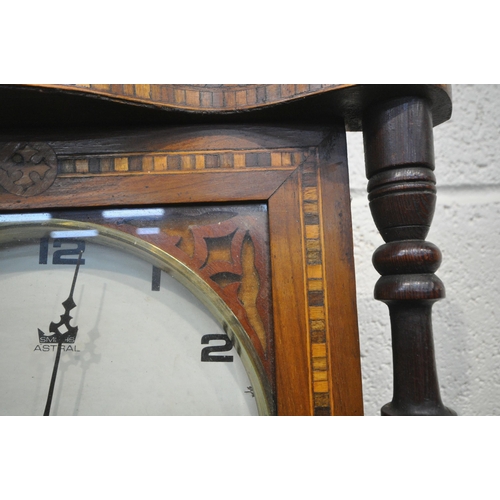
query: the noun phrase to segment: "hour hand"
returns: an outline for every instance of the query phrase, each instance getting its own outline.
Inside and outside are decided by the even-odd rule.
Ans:
[[[38,329],[39,343],[75,343],[78,327],[70,325],[70,321],[72,318],[69,313],[76,305],[71,295],[62,304],[65,310],[64,314],[60,316],[60,321],[57,323],[51,322],[49,326],[49,330],[52,334],[46,335],[42,330]],[[65,327],[65,330],[61,331],[61,327]]]
[[[57,323],[51,322],[49,326],[49,331],[53,333],[58,340],[56,341],[63,343],[74,343],[76,338],[78,327],[70,325],[70,321],[72,318],[69,313],[70,310],[77,306],[76,305],[70,296],[62,305],[64,306],[65,310],[64,314],[60,316],[61,320]],[[61,327],[65,327],[65,330],[61,331],[60,330]]]
[[[60,320],[59,323],[51,322],[49,326],[49,330],[53,335],[47,335],[38,328],[39,342],[42,343],[74,343],[76,338],[78,327],[70,325],[70,321],[72,318],[69,313],[76,305],[73,299],[73,295],[77,277],[82,257],[83,251],[81,251],[79,255],[73,278],[72,284],[69,296],[62,304],[64,308],[64,314],[60,316]],[[60,331],[60,327],[64,326],[66,331]]]

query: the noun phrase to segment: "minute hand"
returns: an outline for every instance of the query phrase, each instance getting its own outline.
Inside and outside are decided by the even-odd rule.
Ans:
[[[77,326],[71,326],[70,321],[72,318],[68,312],[76,306],[76,305],[73,299],[73,295],[77,278],[83,252],[82,250],[79,255],[73,278],[72,284],[69,296],[62,304],[65,310],[64,314],[60,316],[61,320],[57,323],[51,322],[49,329],[50,332],[54,333],[53,339],[54,338],[58,345],[47,399],[44,416],[49,416],[53,393],[57,374],[61,350],[62,344],[65,343],[72,343],[75,341],[78,328]],[[63,333],[59,331],[60,326],[65,326],[67,331]],[[45,336],[39,328],[39,336]]]

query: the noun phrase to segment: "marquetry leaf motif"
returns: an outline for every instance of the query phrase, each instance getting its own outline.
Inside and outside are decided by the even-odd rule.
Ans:
[[[265,251],[263,246],[264,236],[256,226],[251,216],[237,216],[220,223],[202,226],[194,226],[190,228],[194,239],[194,250],[193,259],[197,262],[199,274],[206,280],[210,280],[219,286],[223,295],[230,300],[231,305],[243,309],[250,325],[257,336],[265,352],[267,348],[266,330],[269,331],[269,322],[267,278]]]
[[[162,249],[186,265],[205,281],[229,306],[246,331],[270,374],[272,358],[270,357],[271,335],[270,282],[269,273],[267,228],[263,222],[265,215],[240,214],[236,211],[214,211],[201,209],[199,213],[183,214],[181,210],[162,221],[154,221],[161,231],[157,234],[140,236],[145,240]],[[136,235],[136,222],[122,220],[119,225],[120,230]]]
[[[27,197],[39,194],[45,191],[51,186],[55,179],[57,174],[57,161],[55,153],[48,144],[38,142],[28,143],[24,142],[18,143],[5,143],[0,149],[0,184],[4,189],[13,194]]]

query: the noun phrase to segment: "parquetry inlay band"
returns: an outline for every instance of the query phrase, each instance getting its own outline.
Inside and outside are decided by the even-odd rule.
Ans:
[[[309,153],[309,149],[305,148],[301,150],[296,149],[241,151],[221,151],[171,153],[157,152],[144,154],[84,156],[59,156],[58,161],[58,170],[60,174],[106,174],[115,173],[122,174],[138,172],[171,172],[234,169],[280,168],[293,168],[301,164]]]
[[[322,232],[319,207],[321,200],[319,188],[317,166],[313,156],[310,161],[305,162],[301,170],[302,206],[302,212],[304,228],[304,240],[306,264],[307,301],[309,318],[308,322],[311,356],[314,411],[316,415],[330,415],[330,392],[328,374],[327,336],[326,331],[327,325],[326,310]]]
[[[326,88],[334,88],[340,84],[185,84],[74,84],[65,86],[115,97],[128,98],[159,104],[169,105],[181,108],[212,110],[232,110],[256,107],[260,105],[275,103],[296,97],[300,97],[314,93]]]

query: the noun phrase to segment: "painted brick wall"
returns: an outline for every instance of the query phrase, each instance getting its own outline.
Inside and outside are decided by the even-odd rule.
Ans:
[[[500,415],[500,91],[500,84],[482,85],[462,85],[453,85],[453,114],[451,119],[434,129],[436,169],[438,192],[436,214],[427,239],[437,245],[443,253],[443,262],[437,274],[445,284],[448,297],[433,306],[434,334],[437,364],[443,402],[457,411],[459,415]],[[381,406],[392,399],[392,365],[388,311],[385,305],[373,299],[373,288],[378,276],[371,263],[372,254],[383,242],[374,225],[368,206],[361,133],[348,133],[348,139],[360,334],[364,389],[365,415],[379,415]]]

